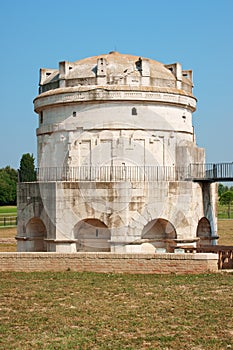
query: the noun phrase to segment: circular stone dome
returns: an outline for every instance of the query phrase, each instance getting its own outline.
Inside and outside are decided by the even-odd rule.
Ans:
[[[91,76],[95,76],[96,72],[97,61],[101,59],[106,62],[106,67],[107,75],[113,75],[117,76],[122,77],[129,75],[136,75],[140,76],[143,72],[142,67],[142,62],[147,63],[150,67],[150,78],[158,78],[162,79],[175,80],[175,78],[171,71],[167,68],[161,63],[157,61],[127,54],[122,54],[112,50],[109,54],[105,54],[91,57],[79,60],[74,62],[75,68],[73,72],[71,71],[69,72],[70,76],[76,76],[81,74],[86,77]]]
[[[192,71],[183,71],[181,65],[177,63],[167,65],[151,59],[126,54],[122,54],[112,50],[110,53],[86,58],[72,62],[63,61],[59,63],[59,70],[51,69],[41,69],[40,84],[40,94],[47,91],[62,88],[89,88],[104,87],[104,89],[127,90],[141,90],[152,91],[157,90],[182,94],[192,96]]]

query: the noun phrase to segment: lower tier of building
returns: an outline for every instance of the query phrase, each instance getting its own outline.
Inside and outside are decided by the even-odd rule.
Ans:
[[[217,185],[213,183],[201,183],[189,181],[159,181],[151,182],[147,181],[103,182],[52,181],[44,182],[18,183],[18,211],[17,248],[18,252],[37,252],[41,251],[71,253],[80,251],[85,252],[113,252],[117,253],[166,252],[174,251],[174,248],[184,246],[192,246],[216,244],[217,240]]]

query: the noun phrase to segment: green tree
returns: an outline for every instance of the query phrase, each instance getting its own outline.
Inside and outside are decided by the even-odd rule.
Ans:
[[[228,192],[224,192],[221,196],[219,200],[221,205],[227,205],[228,209],[228,218],[230,218],[231,208],[232,203],[233,205],[233,192],[231,191],[226,191]]]
[[[27,154],[23,154],[21,159],[20,162],[20,181],[25,182],[31,182],[36,180],[36,174],[34,162],[35,160],[33,156],[33,154],[25,153]]]
[[[218,186],[218,196],[221,197],[221,195],[229,190],[228,186],[224,186],[221,182]]]
[[[0,170],[0,205],[15,205],[16,203],[17,186],[17,182],[18,176],[17,171],[9,166],[6,167],[1,169]]]

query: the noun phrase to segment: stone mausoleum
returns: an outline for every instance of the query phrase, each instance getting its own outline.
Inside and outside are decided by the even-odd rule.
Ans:
[[[216,244],[217,235],[216,210],[217,191],[215,183],[206,183],[193,178],[190,171],[195,164],[205,164],[205,150],[196,146],[192,115],[196,108],[196,98],[192,95],[193,83],[191,70],[183,70],[180,63],[164,64],[151,59],[114,52],[83,59],[74,62],[60,61],[58,69],[40,69],[39,95],[34,100],[35,111],[38,115],[37,141],[38,145],[38,157],[37,180],[29,183],[18,183],[18,226],[17,241],[18,251],[79,252],[88,252],[97,251],[126,253],[133,252],[172,252],[177,247]]]

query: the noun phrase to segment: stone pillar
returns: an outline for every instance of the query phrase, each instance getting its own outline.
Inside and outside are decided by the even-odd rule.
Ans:
[[[107,62],[105,58],[99,58],[97,61],[97,85],[105,85],[106,83],[106,70]]]

